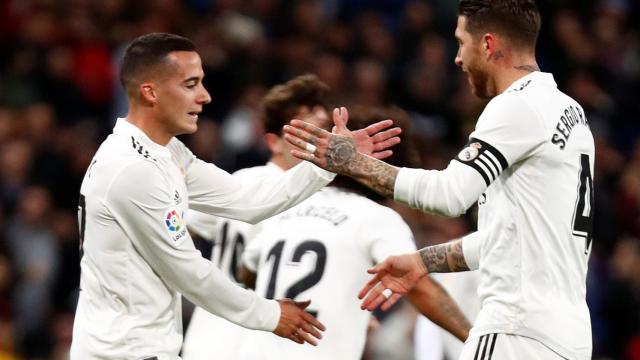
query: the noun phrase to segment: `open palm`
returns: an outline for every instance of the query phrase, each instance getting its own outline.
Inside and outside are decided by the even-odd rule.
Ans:
[[[379,307],[383,310],[387,310],[414,287],[422,277],[426,275],[426,271],[421,262],[420,256],[416,253],[397,256],[392,256],[388,258],[374,267],[368,270],[369,274],[374,274],[373,278],[363,287],[358,296],[360,299],[364,299],[360,308],[366,309],[371,311]],[[383,291],[388,288],[392,293],[390,296],[384,296]]]

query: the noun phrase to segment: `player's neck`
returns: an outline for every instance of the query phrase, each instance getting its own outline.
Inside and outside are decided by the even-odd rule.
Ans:
[[[129,103],[129,111],[127,115],[127,121],[134,125],[147,135],[152,141],[163,146],[167,145],[173,136],[165,131],[163,127],[159,126],[159,123],[153,113],[145,108]]]
[[[523,77],[528,75],[533,72],[540,71],[534,56],[525,55],[527,56],[522,56],[514,57],[500,66],[500,67],[496,72],[495,83],[497,94],[500,94],[507,90],[512,84]]]
[[[288,170],[291,166],[289,166],[286,160],[281,156],[274,154],[270,159],[269,161],[284,171]]]

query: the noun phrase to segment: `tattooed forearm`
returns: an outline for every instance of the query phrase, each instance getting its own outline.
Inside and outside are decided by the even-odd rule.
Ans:
[[[386,197],[393,197],[396,178],[399,171],[399,169],[382,161],[360,154],[358,156],[352,165],[352,173],[355,179],[376,192]]]
[[[427,247],[420,250],[420,254],[423,262],[429,273],[434,272],[452,272],[447,261],[447,243],[438,245]]]
[[[353,177],[357,180],[378,193],[384,196],[389,197],[393,196],[394,190],[395,182],[399,169],[386,163],[371,157],[358,153],[352,139],[340,136],[333,136],[326,154],[328,169],[337,173]]]
[[[514,68],[519,70],[531,72],[540,71],[539,67],[536,65],[517,65],[519,66],[515,66]]]
[[[429,273],[430,272],[453,272],[470,270],[466,263],[462,249],[462,240],[455,240],[455,241],[424,248],[419,251],[423,262]]]
[[[470,269],[466,263],[463,252],[462,245],[462,240],[456,240],[456,241],[448,243],[449,245],[448,258],[451,263],[451,267],[452,271],[467,271]]]

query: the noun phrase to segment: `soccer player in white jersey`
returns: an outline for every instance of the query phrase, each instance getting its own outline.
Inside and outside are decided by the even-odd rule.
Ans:
[[[356,293],[367,277],[365,269],[388,256],[415,250],[413,236],[407,224],[395,211],[374,201],[384,199],[350,178],[338,176],[330,186],[285,212],[260,223],[243,256],[244,274],[258,272],[255,287],[257,293],[268,298],[280,297],[285,294],[293,299],[306,298],[313,299],[313,306],[306,308],[328,327],[322,342],[315,348],[304,346],[294,346],[254,331],[246,337],[239,359],[247,360],[286,359],[317,359],[358,360],[362,357],[370,315],[361,309]],[[425,278],[410,297],[420,310],[435,318],[440,315],[440,323],[463,340],[467,337],[466,331],[470,326],[453,301],[437,283]],[[405,136],[388,161],[397,165],[416,163],[407,131],[408,117],[400,110],[362,109],[349,122],[354,129],[364,128],[375,119],[390,117],[402,128]]]
[[[196,132],[198,114],[211,99],[202,82],[204,76],[200,58],[190,40],[173,34],[155,33],[138,37],[126,49],[120,72],[121,81],[127,91],[129,110],[127,117],[118,120],[113,132],[101,145],[94,157],[81,185],[79,206],[81,263],[80,294],[74,323],[71,359],[177,359],[182,341],[181,294],[209,311],[245,327],[269,331],[297,342],[316,343],[325,327],[304,310],[309,302],[296,302],[286,299],[276,301],[265,299],[236,285],[196,250],[186,227],[185,211],[190,208],[207,213],[255,222],[291,207],[331,181],[334,175],[305,163],[277,176],[258,179],[235,178],[213,165],[198,160],[174,135]],[[376,147],[365,135],[367,147]]]
[[[314,75],[302,75],[271,89],[262,101],[261,117],[265,131],[265,141],[271,153],[270,161],[266,165],[240,170],[233,175],[258,178],[268,175],[278,174],[296,165],[300,160],[290,155],[291,146],[282,137],[282,126],[292,118],[297,117],[322,128],[330,128],[327,100],[329,88]],[[194,311],[186,333],[182,354],[183,360],[200,360],[220,358],[231,360],[242,358],[245,354],[244,338],[252,331],[239,327],[197,307]],[[213,217],[209,215],[195,213],[189,218],[197,220],[188,227],[205,238],[213,238],[214,246],[211,256],[212,262],[222,269],[232,280],[236,281],[236,267],[243,249],[253,244],[256,227],[239,221]],[[459,313],[455,305],[438,285],[427,281],[416,292],[416,299],[421,292],[427,294],[426,299],[420,308],[436,322],[463,339],[467,336],[468,323]],[[393,139],[398,133],[399,127],[381,133],[381,139]],[[379,122],[356,132],[356,137],[363,137],[362,131],[375,132]],[[374,156],[382,158],[390,156],[391,152],[372,149]],[[383,118],[383,114],[378,114],[378,118]],[[403,151],[404,147],[393,151]]]
[[[263,99],[261,105],[261,118],[265,131],[264,139],[272,155],[267,164],[237,171],[233,176],[250,177],[257,179],[267,176],[278,175],[295,166],[300,161],[289,154],[291,146],[281,138],[282,127],[289,119],[299,118],[326,129],[330,123],[327,110],[328,87],[313,75],[302,75],[271,89]],[[198,306],[194,310],[186,332],[181,356],[185,360],[227,359],[238,359],[241,341],[250,331],[213,314]],[[241,221],[216,217],[198,212],[190,211],[189,229],[206,239],[213,242],[211,261],[217,266],[233,281],[243,286],[236,278],[243,251],[249,244],[252,225]],[[399,129],[390,129],[390,135],[395,135]],[[384,156],[388,153],[376,155]]]
[[[370,270],[374,277],[361,291],[364,307],[386,309],[414,286],[415,282],[430,272],[480,270],[480,283],[478,291],[483,304],[460,359],[590,359],[592,346],[589,310],[585,301],[587,265],[590,250],[593,201],[594,140],[582,106],[558,89],[552,74],[540,72],[535,59],[535,45],[540,27],[540,15],[533,0],[462,0],[459,5],[458,20],[455,35],[460,45],[455,61],[467,75],[473,94],[491,99],[481,115],[467,145],[444,171],[397,168],[359,153],[353,146],[346,126],[339,122],[337,131],[332,134],[295,120],[285,130],[287,139],[298,147],[294,154],[338,173],[349,175],[381,193],[426,211],[452,216],[463,214],[476,200],[479,205],[478,231],[448,243],[425,248],[413,253],[388,259]],[[310,142],[317,146],[312,153],[300,146]]]

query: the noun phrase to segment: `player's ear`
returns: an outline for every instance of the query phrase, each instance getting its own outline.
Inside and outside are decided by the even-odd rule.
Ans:
[[[283,142],[281,138],[281,137],[276,134],[272,133],[266,133],[264,136],[265,142],[270,150],[271,154],[276,155],[280,154],[285,150],[283,147]]]
[[[139,87],[139,92],[141,96],[144,100],[148,102],[155,103],[157,99],[157,95],[153,84],[151,83],[142,83]]]
[[[486,61],[491,60],[498,49],[497,48],[497,40],[495,36],[491,33],[487,33],[482,36],[481,41],[482,50],[485,56]]]

